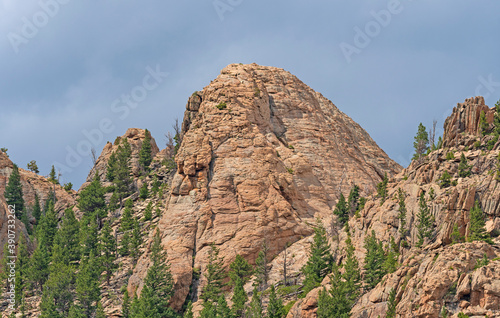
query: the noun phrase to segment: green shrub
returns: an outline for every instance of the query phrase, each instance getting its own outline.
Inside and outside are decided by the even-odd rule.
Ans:
[[[447,153],[446,156],[446,160],[454,160],[455,157],[453,152],[451,151]]]
[[[290,310],[296,302],[296,300],[295,300],[293,301],[292,301],[286,304],[284,307],[285,316],[287,315]]]
[[[444,171],[439,180],[440,181],[439,183],[441,188],[445,188],[450,186],[451,182],[451,178],[450,174],[446,171]]]
[[[483,254],[483,258],[477,260],[475,265],[474,270],[480,268],[489,264],[489,260],[486,254]]]
[[[227,106],[228,105],[224,102],[222,102],[217,105],[215,106],[220,110],[222,110],[226,108]]]
[[[72,190],[73,184],[70,182],[66,183],[65,183],[63,187],[65,191],[66,190],[68,192],[70,192]]]
[[[254,95],[255,97],[259,97],[261,92],[259,88],[258,87],[254,87]]]

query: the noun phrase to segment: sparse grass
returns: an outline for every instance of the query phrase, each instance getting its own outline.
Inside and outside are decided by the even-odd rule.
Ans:
[[[287,168],[288,173],[293,174],[294,174],[294,170],[291,168]]]

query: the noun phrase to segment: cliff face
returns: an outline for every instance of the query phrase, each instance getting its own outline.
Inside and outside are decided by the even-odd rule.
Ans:
[[[28,215],[31,216],[31,208],[35,202],[35,194],[37,195],[42,206],[53,190],[57,200],[55,206],[55,210],[61,214],[65,208],[69,207],[75,204],[75,191],[66,192],[61,186],[50,182],[44,177],[23,169],[19,168],[20,176],[25,204],[28,211]],[[5,189],[8,183],[9,178],[13,168],[13,163],[6,154],[0,151],[0,245],[2,248],[0,255],[3,251],[3,247],[7,239],[8,230],[7,223],[7,204],[4,195]],[[16,219],[16,230],[17,234],[23,232],[27,238],[27,233],[24,225],[21,221]],[[35,222],[34,218],[30,218],[29,222]],[[19,235],[16,234],[16,239],[19,239]]]
[[[396,291],[398,317],[440,317],[443,306],[451,317],[457,317],[459,311],[472,316],[498,317],[500,308],[500,280],[496,272],[500,272],[499,252],[498,247],[500,240],[496,237],[494,245],[479,242],[452,244],[452,232],[455,224],[462,236],[468,236],[470,231],[469,212],[475,201],[479,202],[486,216],[486,229],[494,236],[498,235],[500,227],[500,197],[497,174],[499,149],[497,144],[489,151],[486,144],[493,137],[480,135],[478,127],[480,112],[484,110],[488,123],[493,121],[494,110],[485,105],[482,97],[476,97],[459,104],[445,122],[444,131],[444,148],[432,152],[422,160],[414,162],[394,177],[388,185],[388,198],[381,206],[380,199],[373,197],[367,202],[359,218],[352,217],[349,222],[356,255],[362,265],[366,251],[364,247],[364,237],[374,229],[378,238],[388,245],[391,235],[398,245],[402,238],[400,232],[401,222],[398,217],[399,202],[397,198],[398,188],[406,193],[405,203],[407,208],[406,224],[410,234],[405,238],[409,246],[401,249],[400,266],[396,272],[385,276],[379,284],[360,298],[351,311],[351,317],[375,318],[385,316],[389,292],[393,287]],[[433,217],[435,229],[432,239],[426,239],[422,248],[416,248],[419,205],[419,196],[423,192]],[[322,287],[311,291],[304,300],[298,301],[287,317],[316,317],[318,293]],[[459,177],[458,170],[461,154],[465,155],[471,168],[471,175],[465,178]],[[445,171],[451,175],[451,186],[441,188],[439,180]],[[476,264],[485,254],[490,264],[477,269]],[[342,248],[346,235],[341,231],[339,239]],[[328,289],[328,279],[322,283]]]
[[[329,101],[284,70],[272,67],[233,64],[225,68],[217,78],[200,92],[193,94],[188,101],[182,128],[182,143],[176,157],[177,171],[173,180],[167,206],[158,225],[164,247],[168,253],[176,285],[173,306],[178,309],[184,302],[193,283],[193,268],[205,269],[209,245],[214,244],[219,248],[227,266],[238,253],[253,263],[263,241],[267,241],[272,256],[282,251],[286,244],[295,242],[313,232],[306,222],[312,222],[315,216],[324,217],[330,215],[341,190],[346,195],[354,182],[359,185],[364,194],[371,193],[386,171],[390,175],[400,171],[401,167],[386,155],[360,126],[339,110]],[[140,260],[129,282],[129,290],[140,288],[147,269],[148,261],[145,254]],[[200,287],[194,290],[195,295],[201,291]]]

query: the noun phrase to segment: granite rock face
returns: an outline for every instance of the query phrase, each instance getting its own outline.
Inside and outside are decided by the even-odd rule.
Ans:
[[[192,285],[195,300],[204,284],[203,277],[200,282],[193,280],[193,268],[204,270],[210,245],[216,244],[227,266],[239,253],[253,264],[263,241],[267,241],[272,257],[281,252],[287,244],[293,243],[313,233],[308,223],[314,222],[314,217],[325,217],[332,214],[332,208],[341,192],[347,195],[353,183],[359,185],[363,194],[371,193],[386,172],[390,175],[400,172],[401,167],[387,156],[361,127],[320,94],[314,91],[291,74],[279,68],[235,64],[227,66],[212,83],[189,98],[182,126],[182,143],[176,156],[177,170],[173,180],[168,204],[158,226],[164,247],[167,251],[175,281],[176,294],[171,304],[178,309],[184,302]],[[140,288],[148,266],[147,252],[140,260],[129,282],[129,291]]]
[[[52,191],[55,193],[56,199],[55,210],[61,215],[65,209],[75,204],[76,192],[72,190],[68,192],[64,190],[61,186],[48,181],[46,177],[38,175],[33,172],[25,170],[19,167],[20,176],[25,204],[28,211],[29,219],[31,223],[37,222],[31,215],[31,209],[35,202],[35,195],[37,195],[42,207]],[[0,245],[2,248],[0,255],[3,251],[3,246],[7,240],[8,230],[7,222],[8,218],[7,214],[8,208],[4,195],[5,189],[13,169],[13,163],[6,154],[0,151]],[[16,219],[16,234],[23,232],[27,238],[27,233],[24,225],[21,221]],[[19,240],[19,234],[15,237]]]
[[[485,215],[486,230],[496,237],[500,231],[500,206],[499,179],[497,175],[499,150],[498,143],[490,151],[486,145],[492,136],[482,136],[478,128],[480,112],[484,110],[488,122],[493,123],[494,110],[485,105],[482,96],[470,99],[456,107],[445,123],[444,148],[436,150],[420,160],[414,161],[391,180],[388,185],[388,198],[384,203],[374,196],[370,197],[359,217],[352,217],[349,221],[355,253],[361,265],[365,255],[364,239],[374,230],[378,239],[388,244],[392,236],[400,247],[400,268],[394,273],[386,275],[378,285],[361,296],[351,311],[351,317],[375,318],[385,316],[387,309],[387,300],[391,287],[395,289],[398,303],[396,312],[399,317],[439,317],[444,307],[450,317],[456,317],[460,311],[472,317],[500,317],[500,308],[498,288],[500,280],[496,272],[500,272],[499,253],[498,247],[500,240],[495,237],[495,244],[491,245],[481,242],[453,244],[452,232],[455,225],[462,237],[468,237],[470,230],[469,213],[477,199]],[[434,219],[434,231],[431,239],[425,239],[422,249],[417,247],[417,230],[419,207],[419,197],[422,192]],[[287,317],[316,317],[318,288],[296,303]],[[407,236],[401,237],[401,222],[398,217],[399,202],[397,195],[400,188],[405,194]],[[459,176],[459,166],[461,154],[465,155],[472,174],[465,178]],[[450,186],[441,186],[440,177],[447,171],[451,176]],[[476,268],[478,260],[486,256],[489,261],[487,266]],[[347,235],[340,230],[339,240],[341,252]],[[328,278],[321,284],[328,289]],[[406,240],[407,248],[400,245],[402,240]],[[455,135],[454,127],[459,127],[459,133]]]
[[[123,136],[117,137],[113,143],[109,142],[105,145],[99,157],[97,158],[94,166],[89,173],[86,182],[81,186],[80,190],[87,186],[92,181],[95,174],[97,172],[101,181],[105,182],[106,180],[107,165],[110,157],[118,148],[124,138],[126,138],[131,148],[131,158],[130,162],[131,172],[134,177],[138,177],[140,175],[139,154],[145,135],[145,130],[137,128],[129,128]],[[155,140],[152,136],[151,139],[151,149],[152,157],[155,157],[160,152]]]

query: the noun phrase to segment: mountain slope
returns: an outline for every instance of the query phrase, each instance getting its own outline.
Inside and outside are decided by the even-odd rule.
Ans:
[[[419,161],[414,161],[388,184],[388,198],[382,205],[379,198],[373,197],[367,202],[359,218],[353,217],[349,222],[356,255],[362,265],[366,251],[364,244],[365,237],[374,230],[378,239],[388,245],[392,236],[400,249],[400,267],[396,272],[386,275],[375,288],[366,292],[353,307],[350,317],[378,318],[386,315],[389,292],[393,287],[396,291],[397,317],[440,317],[442,311],[448,312],[448,317],[457,317],[459,312],[476,317],[500,317],[500,278],[496,273],[500,271],[499,238],[494,238],[495,244],[491,245],[481,242],[452,244],[458,235],[464,238],[470,236],[470,211],[476,200],[486,215],[486,230],[494,237],[500,233],[500,200],[498,172],[499,142],[491,143],[493,135],[482,136],[479,124],[481,112],[485,113],[491,131],[495,109],[485,105],[483,97],[475,97],[457,105],[445,123],[443,144],[445,148],[435,150]],[[422,247],[417,247],[419,197],[423,193],[434,220],[434,230],[430,239],[426,238]],[[321,287],[311,292],[294,306],[287,317],[316,317],[318,293]],[[405,192],[406,220],[408,235],[402,236],[400,231],[402,224],[398,217],[399,201],[397,196],[399,188]],[[471,170],[471,176],[459,177],[460,158],[463,153]],[[451,175],[450,185],[442,185],[441,178],[446,171]],[[490,264],[479,268],[476,266],[484,256]],[[346,237],[342,230],[339,238],[341,248]],[[329,289],[327,278],[322,284]],[[453,233],[455,225],[459,234]]]
[[[263,240],[268,242],[271,255],[277,255],[285,246],[311,234],[312,230],[308,224],[315,216],[324,217],[331,214],[332,208],[341,192],[346,195],[354,182],[361,187],[362,194],[372,193],[386,171],[389,175],[399,172],[401,168],[382,151],[363,129],[320,94],[315,92],[291,74],[281,69],[255,65],[233,65],[226,67],[212,83],[189,98],[182,128],[182,143],[176,156],[177,170],[172,183],[170,198],[158,226],[164,247],[168,252],[176,285],[176,293],[172,305],[179,310],[193,286],[192,296],[195,301],[202,287],[193,278],[193,268],[205,270],[209,245],[214,244],[219,248],[227,266],[239,253],[253,264]],[[149,260],[143,255],[129,281],[129,291],[141,286]]]

